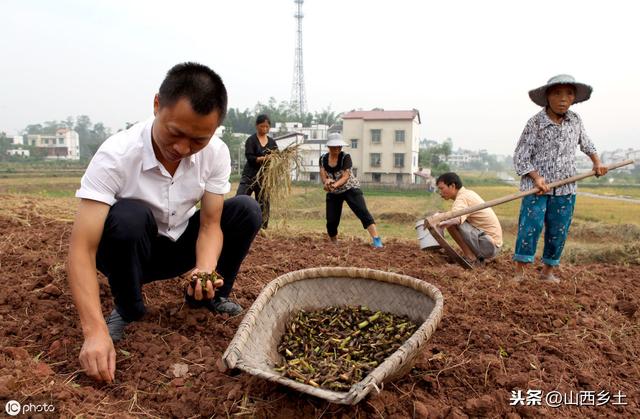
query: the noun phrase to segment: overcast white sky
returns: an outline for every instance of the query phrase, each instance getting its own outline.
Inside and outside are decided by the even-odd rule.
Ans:
[[[640,146],[640,69],[638,8],[633,1],[513,1],[305,0],[303,30],[305,80],[309,111],[318,111],[330,105],[335,112],[379,107],[389,110],[417,108],[422,116],[421,137],[438,140],[452,137],[454,146],[510,154],[527,120],[538,110],[526,93],[557,73],[568,73],[595,87],[591,100],[572,108],[582,115],[586,128],[599,150]],[[228,87],[231,107],[252,108],[259,101],[290,99],[294,60],[295,26],[293,0],[220,0],[216,1],[78,0],[1,0],[0,13],[0,130],[14,135],[28,124],[85,114],[115,130],[152,114],[152,99],[167,70],[176,63],[188,60],[204,63],[220,73]]]

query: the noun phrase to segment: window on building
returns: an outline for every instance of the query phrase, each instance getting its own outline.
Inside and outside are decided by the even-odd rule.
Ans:
[[[59,138],[58,140],[58,144],[64,144],[64,140],[63,138]]]
[[[381,130],[379,129],[372,129],[371,132],[371,143],[374,144],[380,144],[381,142]]]
[[[308,175],[310,176],[309,180],[313,182],[317,182],[319,178],[317,173],[315,173],[313,172]]]
[[[375,167],[379,167],[381,164],[381,154],[379,153],[370,153],[370,166]]]
[[[372,173],[372,181],[375,182],[380,183],[381,181],[381,174],[379,173]]]
[[[396,183],[399,184],[403,183],[403,174],[396,174]]]
[[[404,154],[400,153],[394,153],[394,167],[399,168],[405,167],[404,166]]]
[[[405,141],[405,131],[403,130],[396,130],[395,133],[395,142],[398,143],[404,143]]]
[[[351,139],[351,148],[353,149],[357,149],[358,143],[358,139]]]

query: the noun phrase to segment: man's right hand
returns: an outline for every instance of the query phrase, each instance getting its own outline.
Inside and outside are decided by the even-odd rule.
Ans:
[[[105,327],[105,330],[85,337],[85,340],[80,352],[79,359],[81,365],[86,374],[95,380],[109,382],[113,382],[115,378],[116,360],[116,354],[112,340]]]
[[[202,271],[196,267],[189,272],[187,276],[191,278],[191,280],[187,285],[187,293],[190,297],[194,297],[195,300],[200,301],[205,299],[209,299],[213,298],[216,289],[221,287],[224,285],[224,281],[222,277],[218,277],[218,279],[214,282],[208,279],[207,279],[206,283],[206,287],[203,289],[201,282],[198,279],[197,274],[200,272],[207,272],[207,270]]]

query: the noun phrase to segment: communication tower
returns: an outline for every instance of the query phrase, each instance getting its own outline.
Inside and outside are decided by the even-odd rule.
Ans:
[[[302,27],[302,20],[304,15],[302,11],[302,6],[305,0],[293,0],[297,7],[294,16],[297,25],[296,30],[296,41],[293,80],[291,98],[291,104],[300,116],[305,115],[307,107],[305,89],[303,67]]]

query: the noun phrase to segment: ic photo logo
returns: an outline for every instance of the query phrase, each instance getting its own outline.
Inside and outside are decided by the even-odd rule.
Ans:
[[[43,404],[32,404],[34,403],[22,404],[15,400],[8,400],[5,405],[5,411],[8,415],[12,416],[16,416],[20,414],[43,413],[48,413],[55,412],[55,408],[53,404],[41,403]]]
[[[15,416],[19,414],[21,410],[21,405],[18,401],[14,400],[9,400],[5,405],[5,410],[7,414],[11,416]]]

